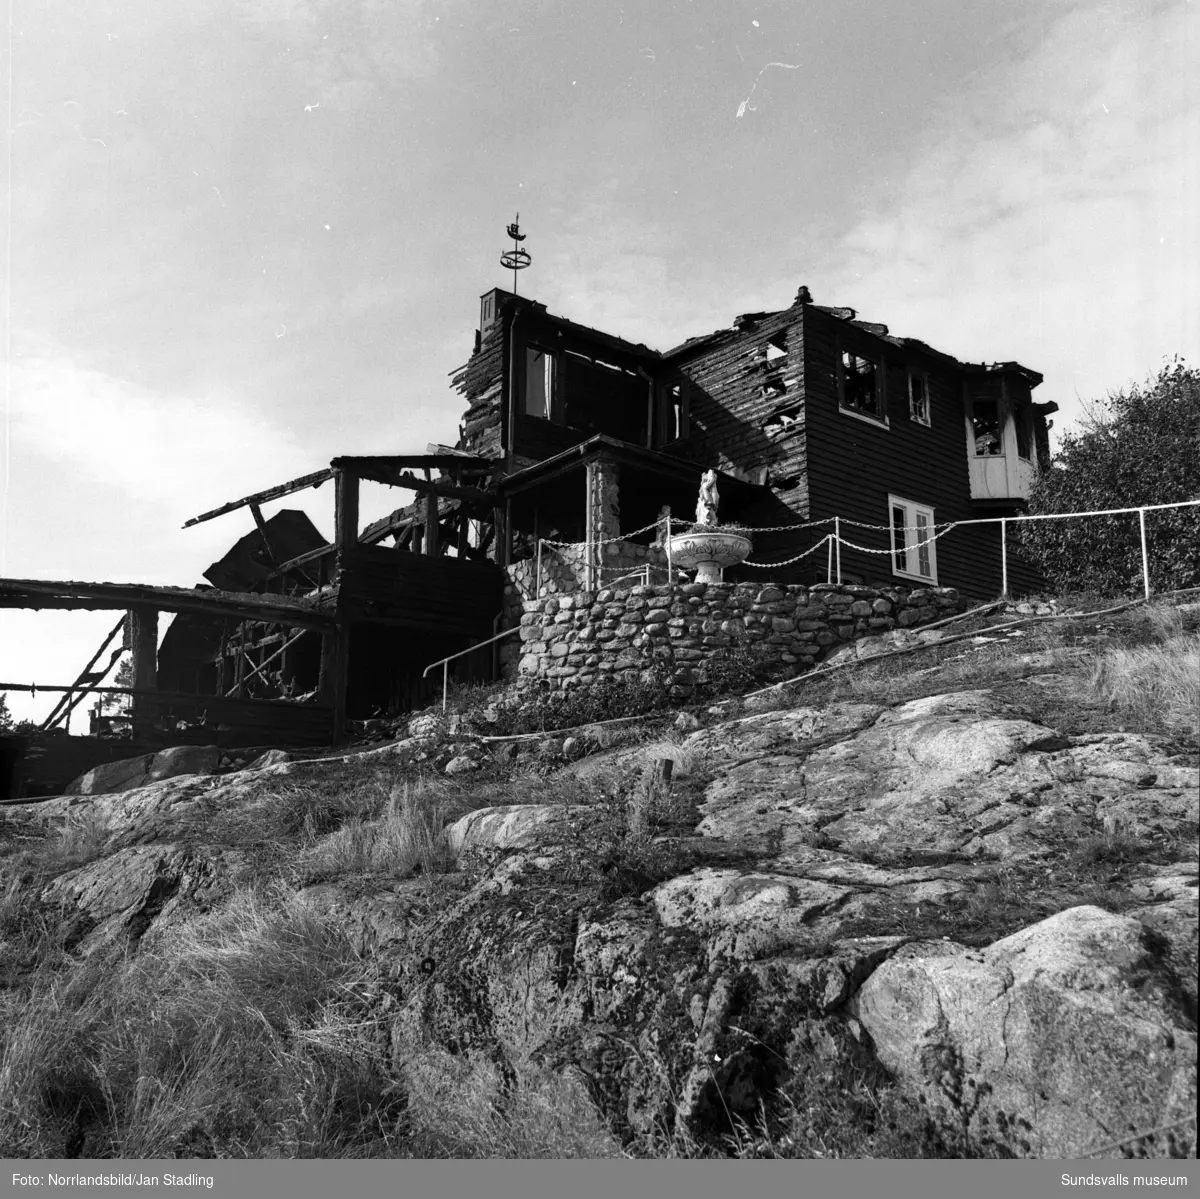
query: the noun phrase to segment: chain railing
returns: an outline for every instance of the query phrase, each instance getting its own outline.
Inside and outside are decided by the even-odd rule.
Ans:
[[[987,517],[911,526],[876,524],[839,516],[781,526],[753,527],[732,523],[719,526],[722,532],[751,534],[781,532],[797,532],[832,525],[832,529],[806,550],[789,558],[775,562],[743,561],[740,565],[758,570],[777,569],[793,565],[825,547],[827,554],[827,580],[842,583],[841,551],[843,547],[857,553],[884,555],[921,550],[932,545],[955,529],[972,525],[995,524],[1000,525],[1001,595],[1009,592],[1008,525],[1026,522],[1133,514],[1138,514],[1144,592],[1147,598],[1152,594],[1146,524],[1147,512],[1200,506],[1200,499],[1185,501],[1112,509],[1005,517]],[[655,523],[627,534],[588,542],[568,542],[539,539],[534,596],[541,598],[542,547],[578,550],[590,583],[602,575],[603,567],[593,567],[589,555],[600,547],[628,540],[652,530],[667,534],[660,538],[665,553],[668,579],[676,576],[671,559],[671,532],[695,529],[694,523],[672,517],[668,508]],[[842,535],[843,527],[905,535],[903,544],[881,548],[862,545]],[[649,577],[649,567],[629,570],[614,583],[644,573]],[[919,533],[920,540],[908,541],[909,533]]]

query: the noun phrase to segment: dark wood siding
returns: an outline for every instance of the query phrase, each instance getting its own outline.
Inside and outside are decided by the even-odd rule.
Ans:
[[[406,628],[460,635],[479,641],[492,635],[492,622],[502,606],[503,573],[492,563],[428,556],[378,547],[357,545],[343,552],[339,564],[338,612],[354,621],[373,621]]]
[[[962,373],[938,358],[878,336],[827,313],[809,309],[805,317],[806,416],[810,510],[813,519],[838,516],[883,528],[842,527],[843,538],[867,549],[883,550],[889,547],[889,494],[932,508],[937,523],[980,516],[971,506]],[[994,525],[961,526],[937,541],[938,582],[977,596],[988,597],[1000,591],[999,527]],[[842,349],[881,363],[888,426],[883,427],[839,410],[836,369]],[[889,554],[861,553],[842,547],[842,572],[870,583],[920,585],[907,577],[893,573]],[[927,375],[931,425],[927,427],[909,418],[907,378],[910,367]]]

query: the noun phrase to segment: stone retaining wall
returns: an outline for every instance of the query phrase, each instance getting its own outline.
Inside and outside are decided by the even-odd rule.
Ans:
[[[504,590],[504,627],[510,628],[518,624],[531,599],[539,592],[538,598],[560,597],[566,594],[579,595],[586,586],[587,566],[587,546],[576,544],[568,546],[543,548],[541,564],[540,591],[538,584],[538,564],[536,558],[523,559],[506,568],[507,580]],[[658,542],[646,545],[630,541],[610,541],[601,548],[601,578],[605,587],[623,595],[641,580],[642,573],[648,569],[651,582],[664,585],[668,578],[666,553]],[[499,660],[507,675],[521,656],[521,648],[514,638],[500,642]]]
[[[611,675],[633,678],[654,665],[666,668],[679,695],[706,681],[706,665],[714,656],[740,644],[757,643],[769,646],[786,674],[800,673],[833,647],[896,628],[916,627],[964,610],[956,589],[869,588],[856,585],[774,586],[751,583],[688,584],[634,587],[626,591],[577,592],[524,601],[515,678],[519,686],[571,687]]]

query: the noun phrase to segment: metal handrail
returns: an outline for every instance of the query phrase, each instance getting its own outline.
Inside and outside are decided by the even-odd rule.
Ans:
[[[519,632],[522,626],[518,625],[484,641],[478,643],[440,660],[436,661],[424,669],[422,677],[425,678],[431,670],[440,665],[443,667],[443,700],[442,709],[444,713],[447,707],[448,685],[448,666],[449,662],[466,655],[477,649],[494,643],[515,632]]]

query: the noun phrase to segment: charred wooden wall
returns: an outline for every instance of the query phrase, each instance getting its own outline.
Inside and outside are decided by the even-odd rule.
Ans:
[[[421,555],[373,546],[357,545],[346,548],[339,561],[338,613],[351,622],[371,621],[400,627],[465,636],[479,641],[492,635],[492,622],[502,607],[503,574],[494,563]]]
[[[478,455],[499,458],[505,453],[504,398],[507,370],[507,349],[506,322],[498,321],[482,336],[480,348],[453,376],[451,386],[463,396],[467,404],[460,431],[459,448]]]
[[[804,325],[799,308],[771,314],[743,329],[731,330],[679,359],[675,371],[663,377],[665,390],[680,381],[686,386],[689,417],[686,439],[662,446],[665,452],[763,484],[755,500],[732,511],[723,504],[720,513],[722,521],[736,520],[760,528],[802,523],[808,519],[809,499],[807,470],[808,442],[804,419],[805,356]],[[809,547],[814,539],[812,532],[800,530],[756,534],[753,561],[782,562]],[[787,583],[805,581],[804,566],[782,568],[770,577]],[[746,566],[727,573],[731,580],[766,578],[765,573]],[[771,346],[786,352],[767,357]]]

